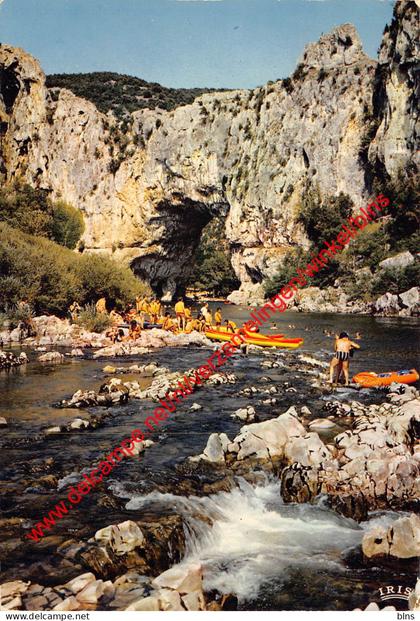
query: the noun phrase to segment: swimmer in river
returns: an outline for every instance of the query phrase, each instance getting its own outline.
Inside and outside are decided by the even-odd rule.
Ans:
[[[336,376],[338,381],[342,372],[344,373],[345,381],[345,385],[349,386],[349,363],[350,353],[352,349],[360,349],[359,345],[350,340],[348,334],[345,332],[341,332],[340,335],[336,335],[334,346],[335,353],[330,363],[329,376],[329,381],[332,385],[334,382],[334,373],[337,372]]]

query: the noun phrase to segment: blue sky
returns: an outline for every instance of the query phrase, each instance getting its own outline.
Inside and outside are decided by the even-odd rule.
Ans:
[[[249,88],[289,75],[293,70],[305,44],[318,38],[336,25],[346,22],[354,23],[362,39],[365,51],[375,58],[385,24],[391,20],[393,4],[391,0],[0,0],[0,41],[22,47],[39,59],[46,73],[63,72],[67,73],[109,70],[133,75],[168,86],[181,87],[204,86]]]

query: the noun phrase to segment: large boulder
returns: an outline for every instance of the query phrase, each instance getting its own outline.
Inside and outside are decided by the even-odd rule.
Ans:
[[[159,606],[159,599],[155,596],[148,596],[150,597],[143,598],[143,597],[133,602],[124,609],[130,611],[159,611],[160,607]]]
[[[259,423],[255,423],[242,427],[238,436],[232,442],[240,447],[237,456],[237,460],[242,460],[247,457],[252,456],[258,458],[283,457],[286,444],[293,438],[306,435],[306,431],[303,425],[299,422],[295,408],[290,408],[287,412],[274,419]]]
[[[326,448],[316,432],[310,432],[303,436],[295,437],[290,440],[286,445],[284,449],[284,455],[290,464],[298,462],[305,466],[309,466],[311,467],[320,465],[323,462],[332,458],[331,452]]]
[[[374,306],[375,313],[387,316],[397,315],[400,309],[398,298],[399,297],[388,292],[381,296],[375,301]]]
[[[248,282],[243,282],[239,290],[236,290],[229,294],[227,298],[228,301],[236,305],[243,305],[252,304],[250,305],[262,304],[264,301],[264,290],[261,284]]]
[[[400,314],[409,315],[415,315],[419,314],[420,308],[420,287],[412,287],[412,288],[400,294],[399,297],[404,308],[400,312]]]
[[[420,518],[413,513],[408,517],[404,517],[400,518],[387,527],[383,526],[377,526],[363,536],[362,547],[364,555],[369,558],[379,556],[391,556],[399,558],[412,558],[420,556]]]
[[[231,416],[233,418],[237,418],[246,422],[253,422],[255,419],[255,410],[253,406],[248,405],[244,408],[240,408],[234,412]]]
[[[388,269],[403,268],[415,262],[415,258],[409,251],[405,251],[391,257],[387,258],[383,260],[379,263],[379,269]]]
[[[319,493],[321,485],[319,480],[318,471],[307,466],[304,466],[300,463],[295,463],[283,469],[281,476],[281,496],[286,503],[308,503],[314,500]]]
[[[323,290],[318,287],[308,286],[299,291],[296,300],[298,310],[302,312],[338,312],[336,295],[332,295],[329,290]],[[341,304],[345,307],[345,303],[342,299]]]
[[[224,457],[225,451],[222,440],[217,433],[212,433],[209,438],[205,449],[203,453],[203,458],[208,461],[215,463],[224,463],[225,459]]]
[[[96,579],[94,574],[90,572],[87,572],[76,577],[71,580],[64,585],[65,588],[70,591],[74,594],[76,594],[81,591],[89,584],[95,581]]]
[[[228,447],[230,447],[231,443],[228,437],[225,433],[214,433],[209,436],[205,449],[202,454],[190,458],[190,461],[195,462],[201,461],[201,460],[216,464],[225,464],[225,456],[228,451]]]
[[[137,524],[130,520],[115,525],[111,525],[97,531],[94,537],[96,541],[109,545],[116,555],[119,556],[123,555],[142,545],[144,541],[144,536],[141,530]]]
[[[59,352],[55,351],[51,351],[46,353],[39,356],[38,360],[41,362],[60,363],[64,361],[64,355]]]
[[[109,600],[113,596],[115,589],[111,581],[96,580],[86,585],[86,587],[77,593],[76,600],[84,606],[89,605],[96,605],[103,596],[106,596]]]
[[[153,580],[152,584],[156,588],[165,588],[174,590],[181,594],[185,594],[202,590],[202,568],[200,564],[184,563],[175,566],[166,571]]]

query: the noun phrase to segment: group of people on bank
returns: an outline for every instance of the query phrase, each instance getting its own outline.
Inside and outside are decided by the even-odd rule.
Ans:
[[[217,308],[213,315],[207,302],[198,311],[194,311],[188,306],[181,297],[176,301],[173,310],[156,299],[137,297],[134,303],[129,305],[125,311],[119,311],[115,308],[108,312],[106,299],[102,296],[95,304],[96,312],[107,314],[113,324],[105,334],[115,342],[127,340],[136,340],[144,328],[157,327],[175,333],[190,333],[194,331],[203,332],[212,327],[221,327],[223,321],[221,307]],[[73,302],[69,309],[69,314],[72,321],[76,321],[81,308],[77,302]],[[233,332],[238,328],[234,322],[226,319],[223,324],[226,330]]]

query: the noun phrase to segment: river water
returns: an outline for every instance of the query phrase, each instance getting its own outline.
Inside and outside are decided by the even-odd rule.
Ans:
[[[332,512],[321,501],[316,505],[285,505],[280,499],[278,479],[265,475],[252,484],[238,477],[234,491],[223,491],[199,497],[187,490],[193,489],[191,476],[177,468],[190,456],[202,452],[210,433],[224,431],[232,440],[243,424],[229,417],[235,410],[248,404],[254,405],[263,420],[282,413],[291,405],[308,405],[315,417],[321,414],[324,400],[310,390],[308,377],[299,374],[299,354],[309,354],[328,362],[334,339],[324,334],[347,330],[352,338],[360,331],[362,351],[356,353],[351,363],[351,374],[364,370],[386,371],[418,366],[419,321],[414,319],[390,319],[324,314],[301,314],[289,312],[278,316],[276,331],[305,338],[304,346],[297,352],[282,351],[275,354],[281,365],[278,369],[261,368],[263,355],[256,353],[231,359],[230,368],[238,378],[237,384],[204,388],[190,397],[154,436],[155,444],[138,459],[125,459],[106,481],[107,492],[114,502],[105,502],[96,490],[58,524],[54,532],[56,545],[72,536],[85,539],[101,527],[128,519],[152,519],[158,515],[183,514],[187,529],[186,559],[203,563],[206,588],[238,595],[240,609],[351,609],[374,600],[379,587],[391,580],[412,586],[413,576],[407,575],[404,566],[394,565],[392,574],[357,561],[350,551],[360,544],[366,524],[359,525]],[[19,517],[36,522],[64,496],[64,489],[81,478],[81,473],[141,424],[154,407],[152,402],[134,400],[123,406],[108,408],[109,417],[103,426],[91,431],[65,433],[45,438],[40,433],[43,428],[98,413],[99,409],[92,408],[89,412],[55,409],[51,404],[71,395],[79,388],[98,389],[104,378],[101,368],[114,360],[69,360],[58,366],[39,364],[36,352],[28,352],[32,363],[8,373],[0,373],[0,414],[10,422],[1,432],[1,453],[2,517]],[[20,578],[38,581],[43,584],[61,584],[69,578],[54,573],[54,546],[32,545],[23,550],[17,545],[16,536],[10,533],[2,566],[2,581]],[[208,356],[208,350],[190,347],[156,350],[150,354],[116,361],[118,366],[155,361],[176,371],[202,365]],[[290,385],[298,389],[296,393],[282,391],[275,406],[262,405],[260,395],[253,400],[238,393],[246,386],[260,386],[268,374],[271,385]],[[332,398],[378,401],[383,397],[376,391],[362,391],[340,388]],[[222,313],[240,325],[252,309],[224,305]],[[397,516],[389,512],[371,515],[371,521],[390,522]],[[37,479],[51,475],[58,479],[58,487],[37,483]],[[194,402],[203,406],[202,410],[190,413],[189,406]]]

